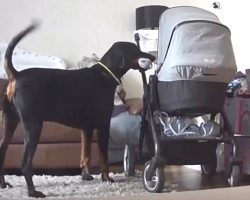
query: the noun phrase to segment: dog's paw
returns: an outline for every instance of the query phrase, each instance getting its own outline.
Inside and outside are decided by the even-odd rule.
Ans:
[[[46,198],[46,194],[45,196],[42,192],[33,190],[34,191],[29,191],[28,194],[29,197],[40,198]]]
[[[0,183],[0,188],[4,189],[5,188],[9,187],[12,188],[13,186],[7,182],[2,182],[4,183]]]
[[[82,171],[82,180],[85,181],[90,181],[94,179],[94,177],[88,173],[84,171]]]
[[[114,183],[115,182],[113,178],[112,180],[111,176],[110,178],[108,174],[105,173],[101,175],[102,180],[103,182],[107,182]]]

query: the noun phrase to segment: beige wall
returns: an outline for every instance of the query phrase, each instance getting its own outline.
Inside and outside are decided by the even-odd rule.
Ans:
[[[40,29],[21,42],[19,46],[25,49],[48,55],[55,55],[64,58],[70,65],[75,66],[78,61],[84,56],[89,56],[94,53],[101,57],[109,47],[116,41],[133,41],[133,32],[135,29],[135,9],[140,6],[149,5],[165,5],[169,7],[179,5],[191,5],[200,7],[211,10],[223,18],[223,21],[228,22],[232,30],[234,46],[236,50],[237,61],[242,66],[248,65],[248,43],[248,35],[242,34],[248,27],[247,22],[243,23],[250,9],[246,9],[245,4],[238,4],[238,2],[247,2],[247,0],[237,0],[238,9],[234,10],[234,4],[227,0],[220,0],[222,9],[218,10],[212,9],[212,0],[201,0],[197,1],[187,0],[0,0],[1,5],[0,32],[0,41],[8,42],[15,34],[26,26],[33,19],[41,19],[42,25]],[[129,97],[141,96],[142,92],[140,73],[131,71],[124,77],[124,86],[127,91]]]

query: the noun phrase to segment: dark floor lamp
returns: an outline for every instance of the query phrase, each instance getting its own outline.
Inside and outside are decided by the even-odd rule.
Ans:
[[[159,26],[159,21],[160,15],[169,7],[158,5],[152,5],[148,6],[145,6],[136,8],[136,30],[143,29],[151,29],[158,28]]]
[[[141,30],[151,30],[158,29],[159,25],[159,19],[161,15],[168,7],[160,5],[151,5],[147,6],[144,6],[136,8],[136,27],[137,33],[134,35],[136,43],[140,48],[139,40],[140,42],[140,38],[138,32]]]

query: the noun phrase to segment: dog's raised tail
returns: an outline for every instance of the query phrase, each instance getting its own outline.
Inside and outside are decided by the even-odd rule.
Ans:
[[[16,45],[18,44],[21,39],[29,33],[36,29],[39,25],[39,22],[33,22],[32,24],[27,27],[27,28],[22,31],[11,40],[8,45],[6,50],[5,57],[4,67],[9,80],[11,80],[15,79],[17,73],[18,73],[16,69],[14,67],[12,61],[12,55]]]

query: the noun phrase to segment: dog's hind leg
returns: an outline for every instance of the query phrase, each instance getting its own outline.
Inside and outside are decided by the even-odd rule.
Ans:
[[[101,172],[101,176],[103,181],[110,182],[114,182],[114,181],[110,176],[109,178],[109,174],[108,159],[108,152],[109,134],[109,128],[104,128],[106,129],[102,129],[98,130],[98,136],[99,154],[100,158]]]
[[[83,181],[87,180],[87,181],[95,179],[90,175],[91,159],[91,145],[92,141],[93,129],[88,129],[90,130],[82,130],[81,135],[81,157],[80,166],[82,169],[82,179]]]
[[[43,193],[35,190],[35,186],[34,186],[32,178],[33,174],[32,163],[33,157],[37,147],[41,133],[42,127],[42,121],[36,120],[23,120],[24,136],[25,148],[22,163],[22,172],[24,175],[27,184],[28,190],[28,196],[31,197],[42,198],[46,197]]]
[[[3,168],[6,151],[7,151],[9,143],[11,142],[11,139],[14,134],[16,128],[19,122],[19,118],[16,112],[9,102],[6,108],[6,103],[5,101],[4,113],[3,130],[1,139],[0,144],[0,187],[3,188],[7,187],[8,186],[12,187],[11,186],[9,183],[5,182]]]

